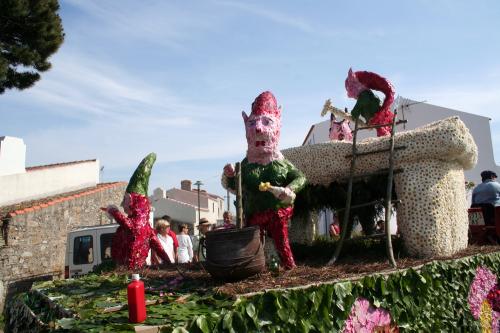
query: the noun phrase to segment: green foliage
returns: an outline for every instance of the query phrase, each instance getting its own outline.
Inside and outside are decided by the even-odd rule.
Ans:
[[[63,40],[64,36],[61,19],[57,13],[59,5],[57,0],[1,0],[0,5],[0,94],[6,90],[14,88],[23,89],[30,87],[41,78],[39,72],[47,71],[51,66],[48,58],[57,51]]]
[[[234,301],[201,288],[197,289],[194,281],[189,281],[174,293],[164,296],[148,293],[147,299],[162,299],[165,303],[148,306],[148,318],[145,325],[163,325],[162,332],[189,333],[224,332],[336,332],[341,331],[355,301],[359,297],[367,298],[374,306],[386,308],[402,332],[453,332],[457,331],[480,332],[480,324],[471,315],[467,300],[469,289],[478,266],[486,266],[498,275],[500,271],[500,252],[447,261],[437,261],[424,265],[419,270],[412,269],[400,270],[388,275],[372,274],[356,280],[324,284],[307,288],[265,292],[249,297],[241,297]],[[126,277],[118,275],[101,276],[91,275],[75,280],[40,282],[34,288],[42,292],[62,306],[76,312],[76,318],[55,318],[44,308],[37,307],[37,299],[31,299],[32,294],[22,294],[17,298],[18,304],[8,308],[17,316],[34,325],[23,306],[28,303],[39,319],[54,321],[54,331],[69,330],[83,332],[133,332],[134,326],[128,323],[126,309],[115,312],[102,311],[113,305],[126,303]],[[161,281],[145,281],[148,286],[161,286]],[[182,294],[187,298],[181,302],[175,300]]]
[[[95,266],[92,272],[92,273],[97,274],[105,273],[106,272],[111,272],[117,268],[117,264],[112,260],[107,260],[105,261],[104,261],[100,264]]]
[[[319,238],[314,241],[312,245],[296,243],[291,243],[292,251],[296,260],[317,263],[325,263],[329,260],[337,245],[338,240],[333,240],[329,238]],[[373,237],[367,237],[353,238],[345,241],[342,250],[343,255],[340,260],[345,261],[349,260],[349,257],[361,257],[366,258],[372,255],[376,257],[386,253],[385,238],[377,238]],[[397,238],[393,236],[392,240],[393,250],[396,256],[404,251],[403,246],[403,242],[401,238]]]
[[[326,284],[305,289],[286,290],[282,292],[270,291],[248,298],[240,298],[231,309],[222,309],[218,314],[192,319],[187,328],[189,332],[204,332],[208,329],[211,332],[340,332],[355,300],[359,297],[366,297],[374,306],[386,308],[402,332],[453,332],[457,331],[480,332],[480,324],[471,315],[467,300],[469,289],[477,267],[483,265],[488,267],[498,275],[500,271],[500,252],[455,260],[433,262],[423,266],[420,270],[408,269],[388,275],[370,275],[354,282],[348,281]]]

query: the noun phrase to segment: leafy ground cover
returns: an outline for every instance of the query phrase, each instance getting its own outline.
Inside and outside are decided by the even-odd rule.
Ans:
[[[334,266],[324,266],[335,245],[326,241],[319,241],[308,247],[295,246],[294,250],[300,266],[291,271],[281,271],[278,276],[266,272],[242,281],[229,283],[214,280],[199,266],[181,266],[178,272],[175,268],[149,269],[140,272],[146,286],[147,300],[152,304],[147,306],[148,318],[144,325],[164,325],[164,332],[185,332],[184,326],[191,332],[231,331],[235,332],[252,331],[274,331],[273,323],[287,331],[300,326],[303,332],[339,329],[347,316],[355,297],[361,295],[375,302],[376,306],[383,306],[391,309],[395,318],[403,324],[410,322],[424,308],[427,321],[432,316],[432,309],[426,304],[429,291],[452,294],[448,289],[462,293],[466,291],[470,272],[474,272],[475,267],[457,269],[456,277],[464,280],[463,286],[449,283],[446,289],[432,281],[440,274],[447,274],[447,266],[440,264],[443,260],[466,257],[474,255],[500,252],[500,246],[472,246],[452,257],[443,258],[429,265],[426,273],[418,273],[412,268],[406,277],[400,270],[411,267],[420,267],[432,260],[422,260],[405,257],[399,250],[400,246],[395,242],[398,271],[393,270],[387,261],[383,242],[375,239],[363,239],[346,244],[341,260]],[[134,332],[134,326],[128,323],[126,304],[126,288],[131,271],[116,271],[87,276],[79,279],[51,281],[35,284],[31,292],[17,297],[32,310],[40,321],[46,324],[45,329],[90,332]],[[422,292],[418,300],[410,299],[413,292],[420,287]],[[384,279],[390,272],[394,278]],[[329,324],[324,327],[326,317]],[[375,278],[371,273],[379,273]],[[453,302],[446,297],[447,302]],[[444,306],[440,303],[434,306]]]

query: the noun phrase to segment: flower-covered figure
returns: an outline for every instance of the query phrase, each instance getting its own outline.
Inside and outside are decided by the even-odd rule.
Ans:
[[[369,125],[375,125],[392,123],[394,115],[390,110],[391,105],[394,100],[394,89],[391,83],[383,77],[375,73],[366,71],[360,71],[354,72],[350,68],[345,82],[345,86],[347,91],[348,97],[358,99],[351,113],[354,119],[359,118],[361,116],[366,120]],[[391,135],[391,126],[377,128],[377,136]],[[381,91],[385,96],[384,102],[381,104],[380,99],[374,94],[372,90]]]
[[[304,176],[294,165],[284,158],[278,148],[281,123],[281,111],[272,92],[267,91],[259,95],[252,104],[252,113],[248,116],[244,111],[242,115],[246,130],[246,136],[248,145],[247,156],[241,163],[243,203],[243,209],[247,225],[258,225],[263,230],[274,240],[275,246],[284,267],[288,269],[295,267],[294,259],[289,245],[287,224],[293,214],[293,205],[296,194],[305,186],[306,180]],[[235,192],[235,171],[233,166],[229,164],[224,167],[222,179],[223,187]]]
[[[480,321],[483,332],[498,332],[499,328],[500,312],[499,314],[500,291],[498,290],[497,279],[494,273],[487,268],[483,267],[478,267],[476,273],[469,290],[468,301],[470,310],[474,318]]]
[[[149,224],[150,204],[147,196],[149,179],[152,167],[156,159],[156,155],[152,153],[145,157],[135,171],[128,185],[123,199],[122,206],[127,216],[125,216],[116,206],[111,205],[104,209],[108,215],[115,219],[119,226],[114,236],[112,244],[112,258],[117,264],[126,266],[130,269],[135,269],[142,268],[146,263],[146,259],[151,247],[166,263],[170,262],[168,255],[165,252],[154,230]]]

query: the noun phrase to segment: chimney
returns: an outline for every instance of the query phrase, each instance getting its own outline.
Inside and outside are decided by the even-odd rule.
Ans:
[[[191,191],[191,187],[192,183],[190,180],[182,180],[181,183],[181,189],[187,191]]]
[[[0,176],[16,174],[24,173],[26,172],[25,168],[26,146],[23,140],[19,138],[6,136],[0,136]]]

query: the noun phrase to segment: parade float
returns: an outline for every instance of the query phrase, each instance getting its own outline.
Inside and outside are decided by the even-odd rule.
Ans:
[[[383,200],[385,189],[377,189],[381,176],[364,176],[388,168],[387,147],[392,139],[401,149],[394,152],[394,167],[401,171],[394,174],[394,198],[400,235],[393,243],[398,268],[392,267],[384,256],[384,239],[366,238],[346,241],[342,257],[331,266],[327,263],[336,245],[330,241],[318,241],[310,245],[288,244],[287,223],[291,216],[321,208],[341,209],[345,206],[346,179],[353,176],[344,158],[353,151],[346,122],[332,118],[340,127],[328,142],[278,151],[281,110],[270,91],[259,95],[253,103],[250,117],[243,113],[248,145],[247,155],[238,168],[226,164],[222,178],[223,186],[231,190],[240,190],[243,195],[242,209],[248,225],[270,235],[281,261],[281,270],[270,269],[238,281],[228,282],[213,278],[199,265],[168,267],[157,270],[142,268],[141,261],[121,261],[125,268],[70,280],[51,281],[35,284],[31,291],[14,297],[7,311],[7,332],[69,331],[92,332],[335,332],[433,332],[441,331],[498,332],[500,293],[497,278],[500,272],[500,246],[468,246],[468,222],[463,171],[474,166],[477,159],[477,148],[469,131],[459,118],[448,118],[411,131],[396,133],[386,125],[389,118],[395,119],[387,106],[393,95],[392,86],[377,74],[350,71],[346,83],[349,96],[358,99],[354,120],[362,116],[366,126],[377,126],[377,136],[356,143],[360,152],[377,150],[381,152],[359,160],[353,172],[360,176],[352,185],[355,195],[365,200]],[[132,272],[140,272],[145,281],[148,317],[140,326],[128,323],[126,307],[126,287]],[[365,220],[367,230],[378,208],[372,207],[362,212],[354,209],[352,215]],[[387,98],[382,104],[372,90],[382,91]],[[105,210],[116,218],[117,212],[111,207]]]

